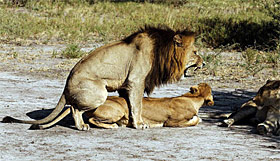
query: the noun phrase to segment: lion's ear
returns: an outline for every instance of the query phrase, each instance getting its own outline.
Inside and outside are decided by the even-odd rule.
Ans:
[[[177,46],[181,47],[182,45],[182,40],[183,42],[182,37],[182,36],[178,34],[176,34],[173,38],[173,40]]]
[[[267,80],[266,84],[270,83],[271,82],[273,81],[271,80]]]

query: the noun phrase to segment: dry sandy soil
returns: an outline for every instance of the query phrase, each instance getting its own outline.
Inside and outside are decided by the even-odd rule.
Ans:
[[[225,68],[217,68],[218,72],[214,76],[209,73],[209,69],[203,69],[195,73],[191,73],[191,77],[186,78],[175,84],[167,85],[155,90],[151,97],[166,97],[177,96],[188,91],[190,86],[203,82],[209,83],[213,88],[215,107],[202,107],[199,114],[203,120],[198,126],[185,128],[159,128],[139,130],[129,128],[109,129],[92,128],[88,131],[79,131],[74,128],[73,121],[70,116],[61,121],[57,126],[44,130],[28,130],[30,125],[0,123],[0,160],[124,160],[280,160],[280,136],[263,136],[256,134],[255,128],[247,125],[236,125],[231,128],[219,127],[220,120],[208,116],[210,115],[230,112],[255,95],[258,88],[262,86],[267,78],[274,78],[264,71],[253,77],[234,64],[241,61],[240,55],[236,53],[222,53],[222,64],[227,64]],[[64,49],[64,45],[48,46],[33,45],[24,47],[11,45],[0,45],[0,121],[6,114],[23,119],[38,119],[47,116],[56,104],[62,92],[65,80],[69,71],[79,59],[52,58],[52,51]],[[83,50],[89,51],[98,45],[84,46]]]

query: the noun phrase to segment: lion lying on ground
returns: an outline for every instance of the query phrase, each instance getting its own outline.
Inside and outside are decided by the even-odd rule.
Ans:
[[[255,97],[242,105],[240,109],[236,112],[231,114],[228,118],[223,121],[223,123],[229,127],[235,123],[242,122],[249,122],[250,124],[257,125],[257,131],[261,134],[265,134],[272,133],[276,135],[280,135],[280,80],[268,80],[266,84],[262,87],[260,88]]]
[[[166,27],[145,27],[127,37],[120,41],[103,46],[93,51],[78,62],[71,71],[67,79],[63,93],[57,105],[51,114],[45,118],[40,120],[34,121],[19,120],[8,116],[4,118],[2,122],[12,122],[33,124],[32,128],[43,128],[40,125],[48,123],[54,120],[60,113],[63,109],[65,105],[70,105],[72,110],[75,125],[78,130],[89,130],[89,125],[84,123],[82,115],[85,111],[94,110],[105,102],[109,92],[118,91],[121,97],[125,98],[128,102],[128,106],[130,110],[130,116],[132,120],[134,128],[143,128],[147,127],[143,122],[141,115],[142,111],[142,99],[144,91],[149,95],[155,87],[172,82],[176,82],[180,79],[184,72],[185,67],[191,54],[193,53],[195,36],[193,32],[185,31],[174,31]]]
[[[206,105],[210,106],[214,105],[213,98],[211,94],[211,89],[209,85],[205,83],[201,83],[196,86],[190,87],[190,92],[186,93],[181,96],[169,98],[152,98],[146,97],[142,99],[143,108],[142,115],[143,120],[146,125],[147,123],[149,127],[181,127],[194,126],[198,124],[200,120],[198,116],[198,112],[201,106]],[[129,111],[128,106],[124,98],[112,96],[107,98],[106,102],[95,110],[86,112],[85,115],[89,118],[89,122],[96,126],[104,128],[116,128],[120,126],[129,126]]]

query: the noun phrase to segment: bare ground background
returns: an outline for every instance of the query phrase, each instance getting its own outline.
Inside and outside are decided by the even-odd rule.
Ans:
[[[28,130],[30,125],[18,124],[8,124],[0,123],[0,160],[280,160],[280,136],[263,136],[256,134],[255,128],[245,125],[240,125],[229,128],[218,127],[220,120],[208,116],[216,113],[226,113],[230,112],[252,97],[261,86],[265,83],[266,79],[279,79],[279,75],[271,75],[271,69],[264,69],[253,77],[236,64],[242,62],[240,54],[236,53],[221,53],[221,67],[210,66],[195,73],[191,73],[191,77],[182,80],[178,83],[165,86],[155,90],[151,97],[176,96],[187,92],[190,86],[203,82],[209,83],[213,89],[215,106],[200,108],[200,115],[204,121],[197,126],[185,128],[158,128],[142,130],[137,130],[129,128],[109,129],[103,129],[93,128],[89,131],[79,131],[74,129],[72,117],[67,117],[55,127],[45,130]],[[0,48],[0,119],[8,115],[24,119],[38,119],[47,116],[56,104],[63,90],[65,80],[70,70],[79,59],[71,59],[53,58],[53,51],[66,48],[62,45],[48,46],[42,45],[16,46],[2,44]],[[95,44],[82,47],[84,51],[88,51],[100,45]],[[212,70],[216,70],[215,74],[209,74]],[[275,72],[279,73],[279,68],[275,68]]]

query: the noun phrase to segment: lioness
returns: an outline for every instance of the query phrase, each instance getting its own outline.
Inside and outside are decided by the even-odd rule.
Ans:
[[[231,114],[228,119],[224,119],[223,123],[229,126],[237,122],[245,120],[249,120],[249,122],[253,124],[257,124],[257,131],[261,134],[263,134],[272,133],[276,135],[280,135],[280,84],[280,80],[268,80],[264,86],[260,88],[255,97],[242,105],[240,109],[236,112]]]
[[[78,62],[71,71],[67,79],[63,93],[57,105],[51,114],[44,119],[33,121],[18,120],[8,116],[4,118],[2,122],[10,122],[27,123],[37,125],[45,124],[53,120],[61,112],[65,105],[70,105],[72,110],[75,126],[80,130],[89,130],[89,125],[84,123],[82,115],[85,111],[96,109],[105,102],[109,92],[116,91],[129,102],[129,106],[133,123],[133,127],[138,128],[142,128],[146,127],[141,117],[142,109],[142,99],[144,91],[149,95],[155,87],[172,82],[178,81],[183,74],[188,59],[194,49],[194,43],[195,37],[193,32],[187,31],[174,31],[167,27],[150,27],[146,26],[135,33],[120,41],[103,46],[93,51]],[[32,126],[33,129],[39,126]]]
[[[154,98],[146,97],[142,99],[143,109],[142,116],[144,123],[151,127],[181,127],[194,126],[198,124],[200,119],[197,115],[199,110],[201,106],[206,105],[210,106],[214,105],[213,97],[211,94],[211,87],[205,83],[201,83],[197,85],[190,88],[190,92],[186,93],[181,96],[169,98]],[[95,110],[89,111],[85,113],[88,118],[90,123],[99,127],[106,128],[116,128],[120,126],[129,126],[129,116],[128,118],[129,111],[128,106],[124,98],[112,96],[107,98],[106,102]]]

